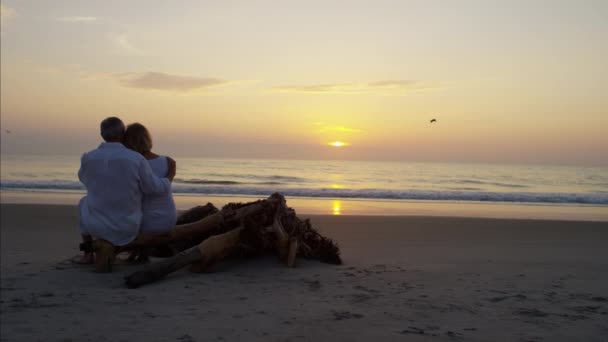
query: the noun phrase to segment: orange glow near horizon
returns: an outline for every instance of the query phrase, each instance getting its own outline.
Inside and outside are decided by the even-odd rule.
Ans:
[[[336,141],[328,143],[329,146],[336,147],[340,147],[349,146],[350,144],[345,142],[339,141]]]
[[[543,6],[535,2],[509,2],[509,14],[488,0],[455,5],[445,1],[365,1],[349,3],[348,16],[342,7],[324,1],[274,2],[272,20],[265,20],[268,9],[254,1],[180,1],[180,5],[151,6],[142,12],[140,2],[79,2],[76,9],[69,0],[41,1],[1,0],[0,147],[2,154],[53,155],[79,155],[100,144],[99,123],[107,116],[118,116],[127,124],[140,121],[152,133],[155,152],[176,157],[453,162],[608,165],[608,140],[605,133],[608,122],[608,102],[605,91],[608,20],[597,14],[608,12],[608,1],[595,0],[593,6],[574,2],[551,2],[552,15],[547,16]],[[543,28],[540,34],[531,34],[521,27]],[[218,18],[231,18],[229,26],[220,25]],[[160,29],[157,18],[167,21]],[[338,37],[340,44],[329,44]],[[448,54],[451,58],[436,58]]]

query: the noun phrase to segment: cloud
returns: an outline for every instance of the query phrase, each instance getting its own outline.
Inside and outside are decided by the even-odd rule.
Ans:
[[[224,80],[212,78],[175,75],[159,72],[148,72],[144,73],[125,73],[115,74],[114,77],[123,85],[127,87],[152,90],[159,90],[170,91],[185,92],[197,89],[210,88],[228,84],[229,82]]]
[[[119,53],[123,54],[139,56],[146,55],[147,52],[133,45],[125,34],[119,34],[115,35],[108,35],[109,39]]]
[[[415,80],[382,80],[364,83],[334,83],[322,84],[300,85],[295,84],[275,86],[272,89],[276,91],[283,92],[306,93],[342,94],[355,93],[373,93],[381,91],[410,91],[432,89],[436,89],[441,88],[441,84],[436,82],[427,82]]]
[[[99,19],[98,18],[91,16],[70,16],[66,17],[61,17],[55,19],[58,21],[67,22],[88,23],[95,22]]]
[[[273,89],[278,91],[285,92],[308,93],[353,93],[360,92],[361,88],[359,84],[353,83],[338,83],[334,84],[324,84],[302,85],[282,85],[273,87]]]
[[[0,3],[0,26],[5,26],[11,18],[15,16],[15,10],[11,8]]]
[[[443,85],[439,82],[433,82],[414,80],[382,80],[380,81],[370,82],[366,84],[370,88],[398,89],[407,90],[415,90],[438,89]]]
[[[323,134],[327,134],[343,136],[354,134],[366,133],[366,131],[362,129],[343,126],[333,125],[323,122],[315,122],[311,124],[318,127],[315,129],[316,133]]]
[[[321,133],[330,132],[351,133],[363,133],[364,131],[360,129],[341,126],[324,126],[320,128],[319,132]]]
[[[380,81],[370,82],[367,85],[371,87],[407,87],[412,86],[418,83],[419,83],[419,81],[413,80],[384,80]]]

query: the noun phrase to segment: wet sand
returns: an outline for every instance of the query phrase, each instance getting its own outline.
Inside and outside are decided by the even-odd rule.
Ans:
[[[78,253],[77,210],[74,206],[1,204],[1,299],[0,337],[2,341],[311,341],[460,341],[605,341],[608,331],[608,223],[594,222],[401,216],[310,216],[314,225],[326,235],[338,240],[345,265],[337,266],[299,260],[295,269],[284,268],[272,257],[220,264],[213,273],[199,274],[180,271],[157,283],[133,290],[124,288],[123,277],[143,266],[119,264],[113,274],[96,274],[90,267],[73,265],[63,261]]]
[[[577,204],[568,204],[497,202],[437,201],[407,200],[390,200],[315,198],[289,197],[289,205],[297,209],[299,213],[319,215],[396,216],[429,216],[477,218],[538,219],[568,221],[597,221],[608,222],[608,206]],[[47,204],[76,205],[85,193],[78,191],[67,192],[43,191],[22,191],[0,190],[0,203],[7,204]],[[220,208],[224,205],[231,202],[246,202],[257,200],[256,196],[243,197],[233,196],[206,195],[173,194],[177,208],[183,210],[209,202]]]

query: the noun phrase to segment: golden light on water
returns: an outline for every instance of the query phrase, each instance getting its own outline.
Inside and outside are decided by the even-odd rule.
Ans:
[[[332,214],[335,215],[341,215],[341,202],[336,200],[332,202],[333,206]]]
[[[331,187],[333,189],[339,189],[343,188],[341,185],[337,184],[332,184]]]
[[[342,147],[350,145],[348,144],[350,143],[339,141],[335,141],[333,142],[329,142],[328,145],[334,147]]]

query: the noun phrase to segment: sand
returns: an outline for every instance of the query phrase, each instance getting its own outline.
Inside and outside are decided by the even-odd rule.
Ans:
[[[606,341],[608,337],[608,226],[605,222],[587,222],[398,216],[311,216],[313,222],[321,231],[339,241],[345,265],[335,266],[300,259],[295,269],[284,268],[272,257],[222,264],[211,274],[194,274],[184,271],[172,274],[163,281],[133,290],[124,288],[123,277],[143,266],[119,264],[113,274],[96,274],[90,267],[76,266],[62,261],[78,253],[77,212],[74,206],[1,204],[1,305],[0,337],[3,341],[367,341]]]

